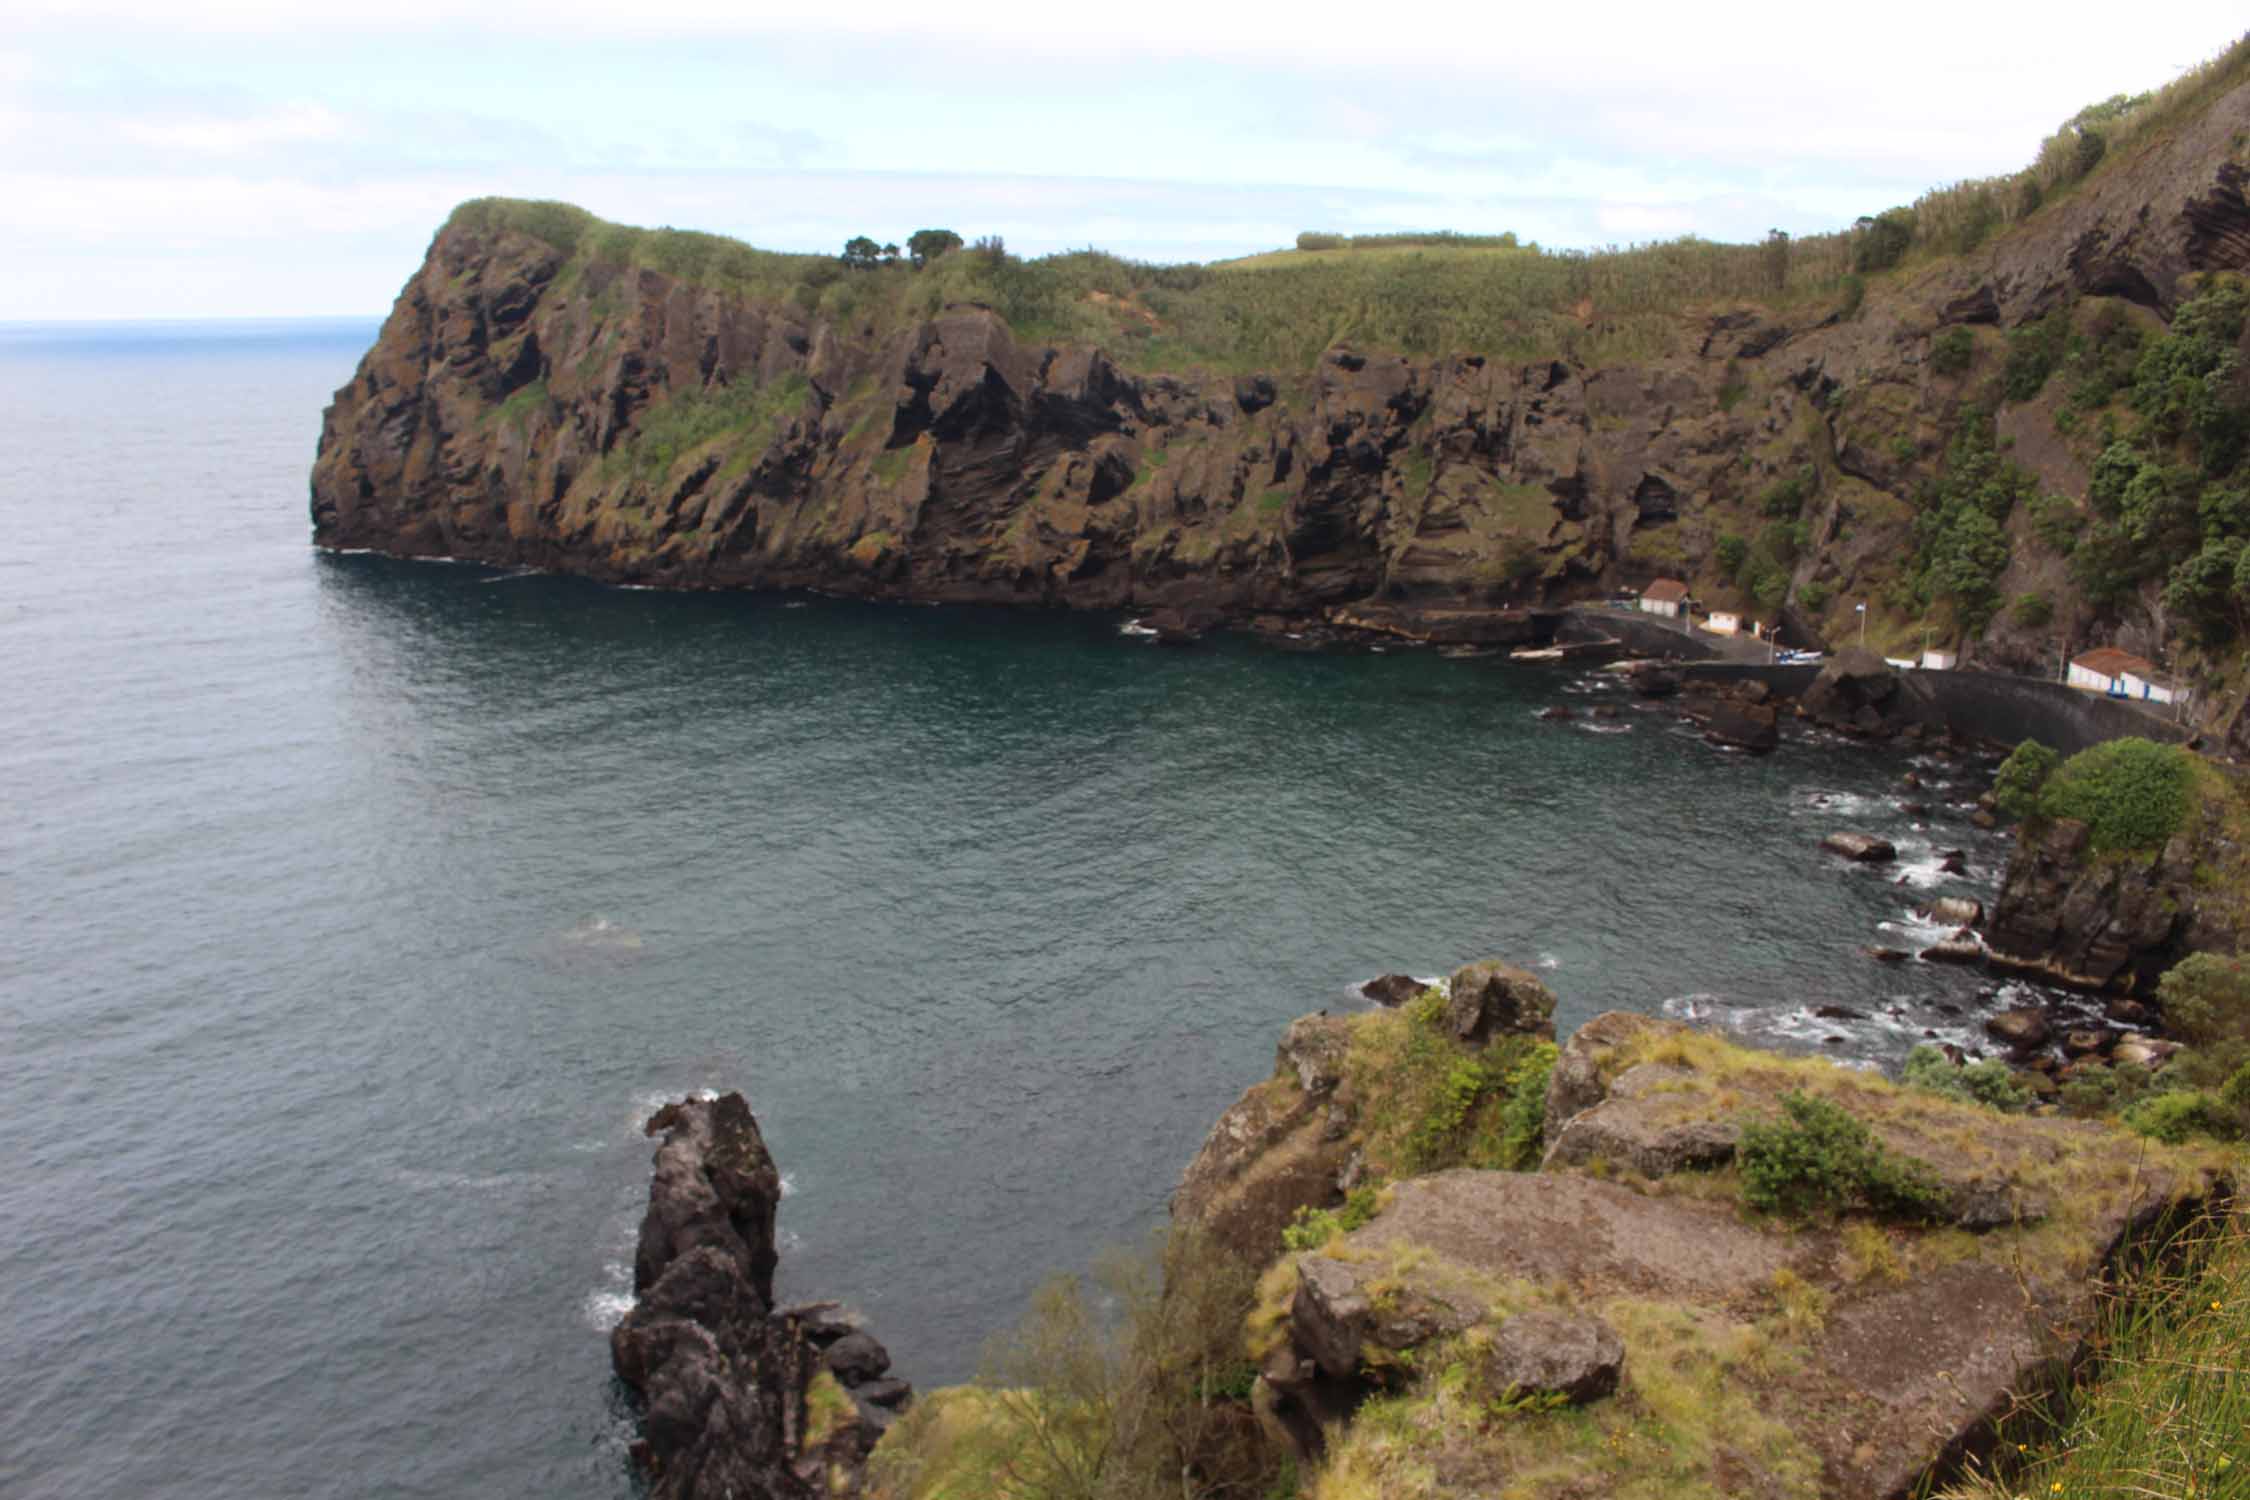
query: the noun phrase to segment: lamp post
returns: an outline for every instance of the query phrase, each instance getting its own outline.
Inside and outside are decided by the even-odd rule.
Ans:
[[[1856,612],[1859,618],[1859,645],[1864,649],[1867,608],[1866,601],[1862,601],[1856,605]]]

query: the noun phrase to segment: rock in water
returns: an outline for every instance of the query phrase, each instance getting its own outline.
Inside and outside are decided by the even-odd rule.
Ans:
[[[775,1221],[781,1178],[744,1097],[733,1092],[714,1099],[685,1099],[662,1107],[646,1124],[649,1135],[662,1134],[635,1259],[635,1304],[612,1333],[613,1368],[641,1402],[643,1439],[633,1450],[646,1475],[650,1500],[804,1500],[859,1492],[865,1456],[906,1396],[904,1382],[880,1381],[889,1356],[864,1332],[838,1333],[839,1314],[832,1303],[774,1311]],[[815,1415],[811,1392],[825,1368],[845,1387],[882,1386],[824,1417]]]
[[[1822,847],[1849,860],[1865,863],[1887,863],[1896,858],[1895,847],[1888,841],[1868,834],[1852,832],[1835,832],[1823,838]]]
[[[2015,1050],[2026,1051],[2046,1045],[2052,1034],[2052,1026],[2043,1010],[2029,1006],[2012,1008],[1986,1020],[1985,1029],[1992,1037]]]
[[[1380,976],[1360,986],[1360,994],[1364,998],[1386,1006],[1398,1006],[1418,998],[1426,987],[1422,982],[1408,975],[1394,973]]]

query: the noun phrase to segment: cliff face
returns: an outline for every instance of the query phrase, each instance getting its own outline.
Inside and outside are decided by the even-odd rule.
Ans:
[[[1934,470],[1965,403],[1988,392],[1999,362],[1996,340],[1947,374],[1928,355],[1947,326],[2014,325],[2074,297],[2116,298],[2164,314],[2190,271],[2250,265],[2250,181],[2233,142],[2250,122],[2250,92],[2238,91],[2159,145],[2095,179],[1974,257],[1880,279],[1849,318],[1835,304],[1705,307],[1677,315],[1659,346],[1629,365],[1461,354],[1419,359],[1338,344],[1309,369],[1232,375],[1127,370],[1105,349],[1021,341],[993,310],[960,303],[908,322],[820,317],[817,298],[759,297],[459,216],[440,233],[354,378],[327,411],[311,485],[315,540],[325,545],[470,559],[684,587],[808,586],[874,596],[1099,606],[1188,602],[1234,612],[1335,613],[1402,628],[1674,574],[1718,588],[1717,539],[1766,524],[1757,498],[1785,476],[1816,475],[1790,577],[1791,598],[1812,616],[1889,577],[1912,547],[1913,492]],[[2044,483],[2067,486],[2079,461],[2038,413],[2010,414]]]

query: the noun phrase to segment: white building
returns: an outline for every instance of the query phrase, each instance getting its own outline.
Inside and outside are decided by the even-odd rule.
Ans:
[[[1686,584],[1678,580],[1660,578],[1651,583],[1640,595],[1639,608],[1643,612],[1670,618],[1680,618],[1685,616],[1690,595]]]
[[[1712,633],[1729,636],[1737,635],[1742,629],[1740,618],[1736,612],[1712,612],[1707,618],[1703,628]]]
[[[2144,659],[2112,646],[2090,650],[2071,661],[2066,679],[2070,685],[2112,696],[2166,704],[2184,701],[2189,695],[2189,690]]]
[[[2128,668],[2122,675],[2120,680],[2125,696],[2158,703],[2169,704],[2184,701],[2190,694],[2184,685],[2151,669],[2145,672]]]
[[[1924,649],[1919,667],[1926,670],[1953,670],[1957,664],[1957,653],[1946,650]]]

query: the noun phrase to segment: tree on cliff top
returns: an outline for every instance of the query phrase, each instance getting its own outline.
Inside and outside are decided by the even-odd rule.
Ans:
[[[919,270],[931,261],[963,245],[963,237],[948,229],[927,228],[914,231],[907,243],[908,254],[914,269]]]
[[[852,238],[846,242],[840,258],[845,266],[852,269],[870,269],[878,265],[882,252],[882,247],[868,236],[860,235]]]

